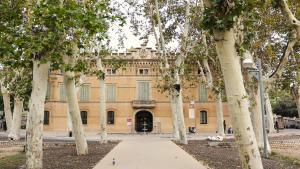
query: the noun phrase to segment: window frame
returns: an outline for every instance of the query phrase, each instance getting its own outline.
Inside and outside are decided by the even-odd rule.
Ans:
[[[150,68],[138,68],[138,75],[150,75]]]
[[[108,111],[107,112],[107,125],[114,125],[115,123],[115,111],[110,111],[112,110]]]
[[[106,87],[106,94],[105,92],[106,96],[106,101],[109,102],[116,102],[116,97],[117,99],[116,94],[116,84],[106,84],[105,87],[106,85],[105,89]],[[108,90],[109,86],[112,86],[113,87],[113,91],[114,95],[113,93],[113,99],[109,99],[109,91]]]
[[[80,102],[88,102],[90,97],[90,85],[88,84],[84,84],[80,86],[79,99]],[[84,91],[85,89],[87,93],[83,94],[85,91]]]
[[[62,102],[65,102],[66,100],[66,91],[64,83],[60,83],[59,85],[60,89],[59,88],[60,94],[59,100]]]
[[[88,125],[88,111],[80,111],[80,115],[81,119],[83,125]],[[86,114],[86,118],[84,121],[83,114],[84,113]]]
[[[44,120],[43,120],[43,125],[47,125],[47,126],[50,125],[50,111],[46,110],[44,111]],[[47,114],[49,114],[47,115]],[[47,118],[48,117],[48,118]],[[46,120],[47,119],[47,120]],[[46,123],[47,122],[47,123]]]
[[[208,124],[208,112],[205,110],[201,110],[200,113],[200,124]],[[204,115],[205,116],[202,115],[203,113]],[[202,118],[205,117],[204,119]]]
[[[199,98],[199,102],[206,103],[204,102],[208,102],[208,91],[205,84],[204,83],[200,83],[198,91]]]
[[[137,81],[136,93],[137,91],[136,96],[137,100],[144,101],[150,101],[152,98],[152,92],[151,85],[151,81]],[[148,83],[148,98],[146,99],[142,99],[142,94],[140,94],[140,84],[142,83]]]
[[[106,68],[106,74],[109,75],[116,75],[117,74],[117,70],[112,68]]]

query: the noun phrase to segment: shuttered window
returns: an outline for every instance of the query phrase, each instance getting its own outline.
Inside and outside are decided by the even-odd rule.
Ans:
[[[207,102],[207,89],[205,84],[203,83],[201,83],[199,87],[199,101],[202,102]]]
[[[138,83],[138,100],[143,100],[145,101],[150,100],[150,82],[141,81],[139,82]]]
[[[80,86],[80,101],[88,101],[89,99],[89,85],[84,85]]]
[[[60,84],[60,101],[66,101],[66,93],[64,84]]]
[[[51,90],[51,85],[48,81],[47,86],[46,99],[45,97],[46,101],[48,101],[52,98],[50,98]]]
[[[200,124],[207,124],[208,123],[207,120],[207,112],[205,111],[201,111],[200,114]]]
[[[116,100],[116,88],[115,84],[107,84],[106,87],[106,100],[109,102],[115,102]]]
[[[49,125],[50,112],[48,111],[44,111],[44,125]]]
[[[87,116],[87,111],[82,111],[80,112],[81,116],[82,124],[85,124],[86,126],[87,122],[87,118],[88,114]]]

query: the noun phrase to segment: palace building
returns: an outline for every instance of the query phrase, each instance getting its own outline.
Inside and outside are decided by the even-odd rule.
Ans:
[[[139,48],[130,49],[125,53],[112,54],[117,56],[123,60],[126,66],[116,70],[107,65],[105,66],[106,76],[105,80],[106,86],[107,129],[107,133],[133,133],[140,132],[163,133],[172,133],[172,117],[170,101],[166,93],[161,93],[157,85],[161,77],[159,71],[158,53],[145,45],[143,45]],[[184,102],[184,113],[186,128],[191,127],[196,127],[196,132],[216,132],[216,116],[214,96],[212,92],[207,90],[206,86],[199,82],[183,88]],[[68,118],[66,96],[63,81],[63,76],[59,73],[50,73],[48,89],[45,106],[44,121],[44,130],[49,131],[67,131],[67,124]],[[100,131],[99,102],[99,81],[97,77],[86,77],[78,92],[78,98],[81,114],[82,122],[86,131]],[[230,125],[230,120],[226,102],[223,103],[224,118],[228,128]]]

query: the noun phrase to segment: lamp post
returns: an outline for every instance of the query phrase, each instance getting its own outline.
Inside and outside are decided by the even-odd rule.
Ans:
[[[264,88],[262,76],[262,72],[261,59],[258,58],[257,61],[257,68],[255,67],[250,53],[246,53],[246,58],[243,62],[243,67],[247,68],[249,73],[255,77],[258,81],[258,86],[260,90],[260,99],[261,109],[263,134],[264,148],[264,154],[265,158],[267,158],[269,157],[267,149],[267,136],[265,120],[265,109],[264,104],[265,106],[264,99]],[[248,59],[247,57],[248,55]]]

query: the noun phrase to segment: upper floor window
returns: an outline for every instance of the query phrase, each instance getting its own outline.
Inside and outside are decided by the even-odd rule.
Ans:
[[[107,84],[106,87],[106,101],[111,102],[117,101],[116,100],[116,88],[115,84]]]
[[[87,111],[82,111],[80,112],[81,116],[82,124],[87,124],[87,115],[88,117]]]
[[[106,70],[106,74],[109,75],[116,75],[116,69],[108,68]]]
[[[149,69],[147,68],[139,68],[138,70],[138,74],[141,75],[148,75],[149,73]]]
[[[199,87],[199,101],[202,102],[207,102],[207,89],[205,84],[203,83],[201,83]]]
[[[114,124],[114,123],[115,119],[114,121],[115,112],[113,111],[108,111],[107,114],[107,124]]]
[[[208,123],[207,120],[207,112],[205,111],[201,111],[200,114],[200,124],[207,124]]]
[[[48,111],[44,111],[44,125],[49,125],[50,112]]]
[[[46,96],[45,100],[48,101],[52,98],[50,98],[51,92],[51,86],[50,82],[48,82],[47,87]]]
[[[139,81],[138,84],[138,100],[143,100],[145,101],[150,100],[150,82],[144,81]]]
[[[84,85],[80,86],[80,101],[88,101],[89,99],[89,85]]]
[[[60,101],[66,101],[66,95],[65,88],[64,84],[60,84]]]

